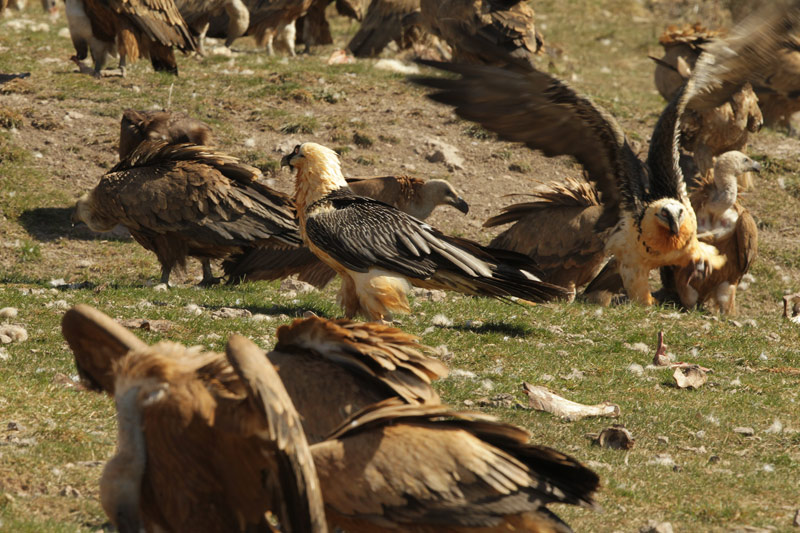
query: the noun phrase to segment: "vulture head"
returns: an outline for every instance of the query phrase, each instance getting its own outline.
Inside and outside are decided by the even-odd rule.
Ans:
[[[456,190],[450,183],[445,180],[437,179],[433,179],[427,181],[423,186],[423,197],[432,199],[433,206],[445,204],[453,207],[465,214],[469,212],[469,206],[465,200],[459,196]]]
[[[642,237],[647,246],[655,252],[666,253],[670,251],[683,248],[692,239],[696,232],[696,218],[693,210],[674,198],[663,198],[651,203],[646,209],[642,218],[641,225]]]
[[[85,223],[92,231],[99,232],[111,231],[117,224],[117,220],[104,219],[101,213],[95,208],[92,196],[91,191],[84,194],[77,202],[74,210],[71,216],[71,220],[73,224],[81,222]]]

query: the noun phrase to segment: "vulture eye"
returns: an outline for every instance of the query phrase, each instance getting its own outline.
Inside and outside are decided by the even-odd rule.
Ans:
[[[296,145],[293,151],[293,154],[299,154],[299,153],[301,146],[302,145],[298,145],[300,144]]]

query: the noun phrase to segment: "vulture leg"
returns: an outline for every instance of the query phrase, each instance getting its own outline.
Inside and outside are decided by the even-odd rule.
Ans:
[[[120,58],[119,67],[121,74],[122,78],[126,77],[126,60],[127,56],[120,54]]]
[[[162,265],[160,283],[165,284],[169,287],[170,286],[169,281],[171,271],[172,267],[167,265]]]
[[[210,259],[204,258],[200,259],[202,267],[203,277],[200,283],[200,286],[212,286],[221,282],[221,278],[214,277],[213,273]]]
[[[210,21],[207,21],[198,32],[197,39],[197,44],[196,51],[199,56],[204,57],[206,56],[204,46],[206,34],[210,26]]]

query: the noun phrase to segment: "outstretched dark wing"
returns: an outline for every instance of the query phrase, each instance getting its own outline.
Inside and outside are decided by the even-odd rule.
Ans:
[[[150,39],[165,46],[175,46],[184,52],[196,50],[196,41],[175,4],[174,0],[109,0],[109,4],[116,12],[124,15],[141,31]]]
[[[637,211],[646,186],[646,175],[642,165],[634,153],[617,121],[606,111],[576,92],[565,83],[539,71],[474,65],[470,66],[427,61],[422,63],[458,74],[461,78],[413,78],[414,82],[436,89],[429,98],[453,106],[460,117],[476,122],[506,140],[525,143],[529,148],[542,151],[546,156],[571,155],[588,171],[588,179],[597,184],[604,205],[615,206],[622,203]],[[510,65],[516,60],[506,56],[506,60]]]

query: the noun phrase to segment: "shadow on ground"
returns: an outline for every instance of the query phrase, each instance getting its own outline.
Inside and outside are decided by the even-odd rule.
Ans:
[[[108,232],[98,233],[91,231],[84,223],[78,223],[74,227],[71,218],[74,207],[44,207],[26,210],[19,217],[19,222],[32,237],[41,242],[50,242],[63,237],[76,240],[106,240],[127,241],[131,239],[130,235],[126,228],[119,226]]]

